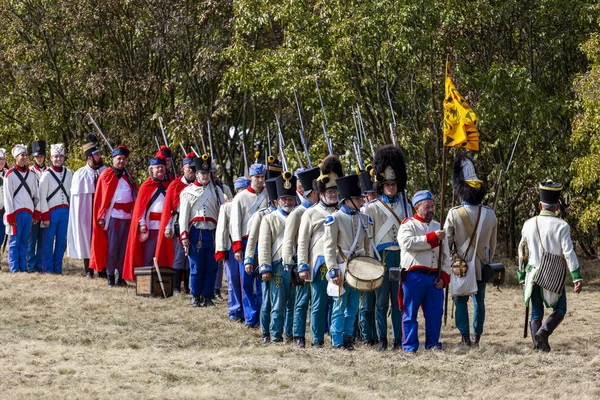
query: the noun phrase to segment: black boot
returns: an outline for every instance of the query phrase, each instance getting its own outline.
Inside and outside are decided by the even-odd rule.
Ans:
[[[115,287],[115,275],[113,274],[109,275],[107,275],[108,287]]]
[[[205,297],[204,300],[204,307],[215,307],[215,305],[213,301],[209,297]]]
[[[353,351],[355,349],[353,345],[353,338],[350,336],[344,338],[343,346],[345,350],[349,351]]]
[[[482,335],[475,335],[475,336],[474,340],[472,344],[473,346],[477,346],[478,347],[480,342],[481,336]]]
[[[86,278],[90,278],[90,279],[94,277],[94,271],[89,268],[89,259],[85,259],[83,260],[84,264],[84,273]]]
[[[222,297],[220,289],[215,289],[214,298],[218,301],[224,301],[224,298]]]
[[[397,340],[395,339],[393,343],[392,351],[398,350],[402,348],[402,340]]]
[[[305,348],[305,338],[303,337],[298,337],[294,339],[296,340],[295,341],[296,347],[301,348]]]
[[[98,276],[100,278],[107,278],[107,274],[106,270],[104,270],[100,272],[99,271]]]
[[[271,340],[269,335],[266,335],[262,337],[261,342],[264,345],[269,344]]]
[[[537,342],[537,349],[546,352],[552,351],[548,342],[548,338],[558,326],[562,321],[564,317],[561,313],[554,311],[548,318],[543,326],[537,331],[535,335],[535,339]]]
[[[190,278],[190,270],[184,270],[184,290],[185,294],[190,294],[189,282]]]
[[[172,281],[173,291],[173,295],[176,296],[181,294],[181,283],[182,279],[181,272],[180,270],[175,270],[175,274],[173,276]]]
[[[378,351],[381,352],[386,351],[388,347],[388,342],[387,338],[383,338],[379,340]]]
[[[470,347],[471,345],[470,335],[468,334],[461,334],[461,340],[460,344],[464,346]]]
[[[530,332],[532,340],[533,348],[535,351],[537,348],[537,340],[536,342],[535,336],[539,329],[541,328],[542,322],[541,320],[531,320],[530,323]]]
[[[190,304],[190,307],[194,307],[195,308],[199,307],[203,307],[200,296],[192,296]]]

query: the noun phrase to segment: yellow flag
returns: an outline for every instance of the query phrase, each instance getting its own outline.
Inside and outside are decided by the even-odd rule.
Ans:
[[[460,94],[454,85],[450,77],[450,65],[447,61],[446,66],[445,91],[445,97],[443,105],[444,111],[444,145],[451,147],[460,147],[477,151],[479,150],[479,134],[476,126],[477,118],[475,114],[469,105]]]

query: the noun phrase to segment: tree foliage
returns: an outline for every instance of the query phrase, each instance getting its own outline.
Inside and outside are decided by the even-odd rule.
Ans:
[[[74,151],[86,132],[93,130],[85,116],[90,111],[114,144],[124,143],[134,149],[131,162],[140,171],[156,148],[154,136],[161,137],[156,117],[163,117],[168,138],[175,145],[196,146],[192,132],[207,139],[206,121],[211,121],[215,155],[228,181],[243,172],[242,140],[252,163],[254,150],[275,151],[276,115],[287,143],[284,151],[290,166],[298,165],[290,141],[301,149],[294,91],[298,97],[304,119],[306,137],[314,162],[327,154],[322,125],[326,121],[315,86],[318,79],[326,112],[328,133],[349,172],[357,164],[352,153],[357,107],[363,119],[366,135],[378,145],[391,142],[390,125],[393,120],[387,94],[389,90],[396,125],[393,131],[407,154],[410,193],[426,187],[439,196],[441,184],[441,130],[445,61],[450,60],[455,84],[480,117],[481,151],[476,155],[479,172],[490,188],[490,202],[501,170],[506,170],[516,138],[520,135],[510,169],[505,171],[497,209],[509,252],[514,248],[519,224],[536,210],[537,182],[549,178],[566,183],[568,207],[582,211],[581,227],[589,229],[598,218],[597,123],[598,49],[597,22],[598,9],[591,0],[468,1],[398,0],[303,1],[245,0],[230,1],[218,0],[153,1],[133,0],[0,0],[0,132],[4,142],[29,141],[35,136],[68,143]],[[361,151],[367,163],[373,157],[366,142]],[[586,73],[588,58],[593,68]]]

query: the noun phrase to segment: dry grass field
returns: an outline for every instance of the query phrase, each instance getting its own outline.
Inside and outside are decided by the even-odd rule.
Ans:
[[[299,350],[290,344],[261,346],[259,332],[228,321],[224,302],[211,309],[188,309],[189,296],[181,296],[165,300],[136,297],[134,287],[107,289],[105,280],[87,280],[80,276],[81,266],[68,259],[63,276],[9,274],[4,263],[0,278],[0,396],[5,399],[38,398],[146,399],[151,398],[324,398],[328,399],[403,398],[600,398],[600,350],[598,343],[600,328],[600,268],[597,261],[584,264],[589,279],[581,295],[568,294],[568,316],[550,340],[553,350],[550,354],[533,353],[529,338],[522,339],[523,309],[519,287],[508,284],[499,292],[488,286],[486,328],[481,347],[469,351],[458,346],[459,335],[450,318],[443,330],[444,351],[436,352],[420,350],[415,356],[389,351],[383,354],[360,346],[352,353],[324,348]]]

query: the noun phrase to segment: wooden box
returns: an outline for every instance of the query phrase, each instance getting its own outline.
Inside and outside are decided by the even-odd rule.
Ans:
[[[163,297],[163,293],[160,284],[157,272],[154,266],[149,266],[145,267],[134,268],[134,274],[136,277],[136,295],[141,296],[150,296]],[[166,295],[168,297],[173,295],[173,277],[176,272],[181,273],[181,272],[168,267],[159,267]]]

